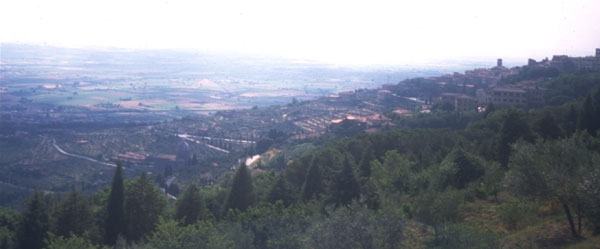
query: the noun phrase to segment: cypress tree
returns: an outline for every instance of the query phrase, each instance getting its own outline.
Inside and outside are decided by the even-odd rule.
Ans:
[[[324,192],[324,188],[320,168],[318,164],[318,160],[319,159],[315,158],[306,176],[302,190],[302,200],[306,202],[314,198],[319,199]]]
[[[107,216],[105,222],[105,233],[104,240],[105,244],[110,245],[114,245],[118,237],[123,231],[124,207],[124,186],[122,172],[122,167],[121,162],[117,162],[117,167],[114,174],[112,181],[112,185],[108,200],[107,207]]]
[[[16,234],[19,228],[19,221],[22,215],[13,210],[5,208],[0,208],[0,231],[5,230],[2,232],[0,232],[0,248],[4,249],[8,249],[15,248],[16,238]]]
[[[468,153],[459,148],[454,150],[446,157],[442,163],[443,165],[447,163],[451,164],[455,170],[453,174],[447,175],[446,184],[444,185],[451,185],[458,189],[462,189],[466,187],[471,182],[480,178],[485,174],[485,170],[478,160]]]
[[[498,160],[504,167],[508,167],[508,161],[510,156],[511,150],[510,146],[514,143],[520,138],[522,138],[529,142],[532,142],[532,137],[531,130],[527,122],[522,118],[521,113],[515,110],[509,110],[503,121],[500,131],[500,141],[498,147]]]
[[[67,199],[61,202],[54,213],[55,220],[55,233],[57,236],[70,237],[71,234],[79,236],[83,235],[86,230],[90,229],[93,225],[93,213],[90,204],[87,199],[73,188]]]
[[[364,185],[364,183],[369,180],[368,179],[371,175],[371,171],[370,162],[374,159],[373,150],[370,146],[363,152],[361,159],[359,163],[359,176]]]
[[[360,198],[360,186],[355,177],[351,166],[349,160],[345,156],[342,170],[335,179],[332,189],[332,195],[331,197],[336,206],[343,205],[347,206],[347,205],[351,204],[352,200]]]
[[[588,95],[584,100],[583,104],[580,110],[577,122],[577,130],[580,131],[586,131],[591,134],[593,134],[593,115],[594,109],[593,111],[592,99],[590,95]]]
[[[533,127],[537,133],[545,139],[556,139],[561,136],[562,132],[555,119],[551,113],[547,111],[543,113],[541,117],[537,118],[533,123]]]
[[[42,191],[36,191],[32,197],[26,202],[24,214],[23,212],[22,217],[17,235],[18,248],[29,249],[39,249],[43,248],[45,244],[44,241],[46,239],[49,228],[49,217],[47,211],[47,206],[44,201],[44,197]]]
[[[166,199],[155,184],[147,176],[144,171],[140,177],[127,186],[125,193],[124,206],[125,229],[124,233],[125,237],[128,241],[138,241],[153,231],[159,219],[166,207]]]
[[[175,219],[183,221],[184,225],[194,224],[202,216],[202,212],[204,209],[204,205],[203,205],[199,190],[195,184],[191,184],[191,185],[187,187],[182,196],[182,197],[177,200],[175,214]]]
[[[565,127],[568,137],[575,132],[577,126],[577,122],[578,116],[574,106],[572,105],[570,105],[570,107],[566,117],[566,123]]]
[[[274,184],[272,185],[270,190],[267,196],[267,201],[271,203],[274,203],[279,200],[283,201],[284,205],[288,205],[294,200],[292,191],[284,177],[283,174],[280,174]]]
[[[231,209],[237,209],[241,211],[245,211],[249,207],[254,204],[255,195],[254,195],[252,181],[250,173],[246,165],[242,163],[238,169],[234,177],[231,189],[226,201],[224,209],[225,214]]]

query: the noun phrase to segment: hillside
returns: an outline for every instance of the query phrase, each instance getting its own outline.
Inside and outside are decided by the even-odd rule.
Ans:
[[[557,58],[510,69],[501,66],[436,77],[410,79],[376,89],[362,89],[283,105],[217,112],[208,116],[189,115],[168,121],[115,124],[111,127],[89,127],[85,122],[18,125],[9,122],[3,129],[1,152],[5,173],[2,179],[3,202],[14,204],[20,194],[31,194],[20,213],[3,208],[0,218],[0,240],[6,249],[31,241],[47,244],[51,248],[91,248],[115,244],[135,248],[458,248],[598,248],[600,216],[600,167],[600,82],[599,57]],[[119,211],[123,221],[114,232],[122,238],[106,236]],[[123,165],[124,183],[119,170],[81,157],[105,163],[120,161]],[[258,159],[246,164],[243,159],[256,154]],[[123,199],[119,206],[114,204],[119,194]],[[173,195],[168,198],[160,189]]]

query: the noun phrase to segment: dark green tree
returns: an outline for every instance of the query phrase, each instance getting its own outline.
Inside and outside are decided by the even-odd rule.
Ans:
[[[596,135],[596,133],[600,128],[600,87],[598,87],[593,93],[592,99],[593,113],[592,119],[593,123],[591,129],[592,127],[592,135]]]
[[[415,215],[416,219],[423,223],[433,227],[436,238],[439,236],[441,226],[447,223],[451,223],[458,219],[458,207],[463,201],[463,197],[461,193],[456,190],[449,190],[442,193],[437,191],[428,190],[421,193],[416,199],[414,204],[415,206]]]
[[[151,234],[159,220],[159,218],[163,213],[166,208],[166,199],[152,180],[147,177],[146,173],[142,173],[142,175],[130,183],[127,187],[125,193],[124,207],[125,229],[124,236],[129,241],[138,241],[147,235]]]
[[[278,154],[277,154],[274,159],[270,162],[269,167],[271,167],[276,170],[282,170],[286,168],[286,159],[284,154],[282,153]],[[259,163],[261,162],[260,160]]]
[[[63,200],[54,211],[55,222],[54,225],[54,233],[58,236],[68,237],[72,235],[81,236],[94,225],[94,219],[92,210],[89,202],[86,197],[81,195],[74,187],[66,200]]]
[[[352,203],[352,201],[360,197],[360,186],[354,175],[352,167],[347,157],[344,157],[343,167],[341,171],[337,176],[333,184],[331,192],[331,196],[333,203],[337,206],[343,205],[347,206]]]
[[[284,168],[284,174],[287,180],[295,191],[302,192],[302,188],[304,184],[306,179],[306,175],[307,175],[310,168],[312,166],[313,156],[308,154],[298,158],[294,160],[288,165]]]
[[[344,149],[351,157],[353,159],[358,163],[362,158],[366,150],[367,150],[371,147],[372,147],[369,142],[357,137],[352,139],[348,141],[344,147]],[[372,150],[371,148],[371,152],[372,154]]]
[[[19,224],[19,220],[21,217],[19,213],[10,209],[4,208],[0,208],[0,249],[10,249],[15,247],[15,239]]]
[[[57,236],[52,234],[49,239],[46,240],[47,245],[46,249],[99,249],[99,246],[94,245],[91,241],[82,237],[75,235],[73,235],[67,238],[62,236]]]
[[[365,204],[368,208],[374,210],[378,210],[381,206],[381,200],[376,188],[375,184],[371,181],[366,181],[363,186],[362,184],[361,187],[361,203]]]
[[[253,189],[252,178],[248,169],[245,164],[242,163],[239,167],[233,179],[232,185],[224,207],[225,214],[231,209],[236,209],[241,211],[245,211],[249,207],[254,204],[255,199],[255,195]]]
[[[19,226],[17,234],[17,242],[18,248],[27,249],[42,249],[45,245],[44,241],[47,237],[47,233],[49,230],[49,216],[47,212],[47,206],[44,198],[44,194],[40,191],[36,191],[32,197],[25,202],[25,210],[22,215],[22,219]]]
[[[358,174],[361,181],[364,184],[368,179],[371,175],[371,168],[370,164],[371,162],[374,158],[373,150],[369,145],[364,151],[361,157],[361,159],[359,163],[359,170]]]
[[[384,247],[378,247],[374,244],[376,240],[375,236],[383,234],[373,228],[377,222],[368,209],[357,205],[353,205],[348,208],[332,210],[328,217],[324,217],[315,222],[312,228],[308,230],[307,243],[308,248],[321,249],[339,249],[372,248],[386,248]],[[382,238],[377,238],[379,242]],[[383,227],[380,223],[379,226]]]
[[[544,111],[541,116],[534,120],[533,124],[533,128],[536,133],[540,135],[544,139],[555,139],[559,138],[562,134],[562,132],[555,119],[553,115],[548,111]]]
[[[280,174],[277,178],[273,185],[271,187],[267,196],[267,201],[271,203],[275,203],[276,201],[281,200],[286,206],[293,202],[294,198],[293,193],[283,174]]]
[[[397,193],[402,193],[409,189],[409,181],[411,177],[411,169],[412,163],[395,150],[391,150],[386,152],[383,158],[383,163],[377,160],[373,160],[371,163],[372,172],[370,180],[370,183],[378,195],[381,196],[383,201],[397,199],[393,196]]]
[[[594,109],[592,103],[592,99],[590,95],[588,95],[584,100],[578,116],[577,125],[577,130],[580,131],[586,131],[590,134],[593,135],[594,129]]]
[[[482,177],[485,173],[485,171],[479,160],[470,154],[460,149],[456,149],[447,156],[441,164],[439,177],[441,177],[439,184],[439,186],[442,190],[449,186],[451,186],[460,189],[465,188],[469,183]]]
[[[302,201],[306,202],[314,198],[319,199],[324,192],[323,180],[321,173],[320,168],[317,162],[318,158],[315,158],[310,168],[309,169],[305,179],[304,184],[302,188]]]
[[[205,208],[202,201],[199,190],[195,184],[191,184],[191,185],[187,187],[182,196],[177,200],[175,208],[175,218],[181,221],[183,225],[194,224],[197,220],[203,216],[204,210]]]
[[[497,158],[500,163],[505,167],[507,167],[509,158],[511,153],[511,144],[515,143],[519,139],[523,139],[527,141],[531,142],[533,137],[529,126],[524,118],[522,113],[516,110],[512,109],[507,112],[502,123],[500,130],[500,139],[497,150]]]
[[[112,185],[110,193],[108,198],[107,205],[107,214],[106,219],[104,225],[105,230],[104,239],[104,243],[108,245],[114,245],[119,235],[123,233],[124,207],[124,186],[122,172],[122,166],[120,162],[117,162],[117,167],[114,174],[112,181]]]
[[[172,165],[169,164],[164,167],[164,173],[163,173],[165,178],[166,178],[170,177],[173,173],[173,169]]]
[[[566,131],[568,136],[572,135],[576,130],[577,126],[578,115],[576,110],[575,109],[574,105],[570,105],[569,110],[565,118],[565,123],[564,127]]]
[[[166,192],[172,195],[177,197],[180,193],[180,191],[179,186],[175,183],[171,183],[166,190]]]
[[[218,230],[212,222],[205,222],[201,221],[197,226],[182,226],[172,219],[161,219],[154,233],[150,237],[149,235],[143,248],[148,249],[188,249],[207,248],[216,249],[237,248],[231,239],[226,238],[227,235]]]

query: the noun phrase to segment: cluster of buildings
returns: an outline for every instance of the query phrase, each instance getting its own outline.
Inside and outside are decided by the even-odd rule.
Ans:
[[[542,106],[544,103],[544,89],[533,86],[520,86],[517,85],[513,86],[494,86],[487,89],[478,89],[477,94],[477,103],[481,105],[492,104],[495,106],[502,107],[515,106],[519,107],[534,108]]]
[[[511,85],[499,85],[499,77],[505,77],[518,73],[519,68],[508,69],[502,66],[502,59],[498,59],[496,67],[489,69],[478,69],[465,72],[463,77],[453,77],[453,80],[447,80],[441,83],[461,81],[465,76],[469,76],[470,82],[484,83],[482,84],[467,85],[467,80],[457,84],[457,86],[466,85],[476,89],[474,95],[464,91],[462,93],[450,92],[441,93],[437,101],[453,105],[455,111],[471,111],[492,104],[498,107],[508,107],[512,106],[516,107],[533,108],[539,107],[544,105],[544,89],[537,86],[537,81],[521,81]],[[600,48],[597,48],[595,56],[579,57],[572,57],[560,55],[553,56],[552,60],[545,59],[539,62],[529,58],[528,67],[556,68],[558,71],[569,72],[580,70],[600,70]]]
[[[561,71],[565,71],[586,70],[600,70],[600,48],[597,48],[596,51],[595,56],[577,57],[570,57],[566,55],[557,55],[553,56],[551,60],[545,59],[539,62],[532,59],[528,59],[528,66],[551,67],[555,68]]]
[[[449,103],[453,106],[455,111],[467,111],[476,110],[480,107],[492,104],[497,107],[513,107],[535,108],[543,105],[544,101],[543,94],[544,90],[540,88],[530,87],[506,86],[496,86],[485,89],[477,89],[476,97],[460,93],[442,93],[438,100],[442,102]]]

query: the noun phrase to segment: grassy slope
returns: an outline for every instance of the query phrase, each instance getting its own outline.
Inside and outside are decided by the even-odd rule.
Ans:
[[[537,217],[527,224],[522,225],[514,230],[508,229],[504,226],[499,213],[502,204],[513,197],[504,192],[499,195],[497,202],[493,197],[486,200],[477,200],[473,202],[465,203],[460,209],[460,213],[463,219],[463,224],[474,227],[478,230],[483,231],[489,231],[500,236],[500,242],[503,248],[578,248],[600,248],[600,236],[592,236],[590,232],[585,230],[585,225],[582,232],[584,239],[572,239],[566,218],[562,210],[555,205],[548,203],[541,205]]]

